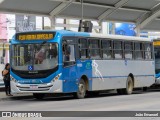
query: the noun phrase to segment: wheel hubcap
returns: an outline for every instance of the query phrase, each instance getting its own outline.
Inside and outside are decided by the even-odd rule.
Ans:
[[[133,86],[131,81],[129,81],[128,86],[128,91],[131,92],[132,92]]]
[[[85,89],[83,84],[79,84],[79,93],[80,95],[84,95],[85,93]]]

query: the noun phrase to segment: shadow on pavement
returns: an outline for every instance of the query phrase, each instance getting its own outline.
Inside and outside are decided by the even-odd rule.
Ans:
[[[0,98],[0,101],[8,100],[10,101],[19,100],[23,101],[21,100],[26,101],[64,101],[69,100],[73,100],[77,99],[75,98],[70,94],[65,95],[59,94],[55,94],[57,95],[48,95],[42,99],[39,100],[35,98],[31,95],[27,95],[13,96],[7,96],[3,98]],[[116,96],[114,97],[120,96],[118,97],[123,96],[127,96],[125,95],[120,95],[115,92],[117,91],[110,91],[108,92],[103,92],[99,94],[93,95],[87,95],[85,99],[90,99],[90,98],[94,99],[95,98],[110,97],[112,96],[112,97]],[[148,90],[144,92],[143,90],[137,90],[133,92],[134,93],[130,95],[145,94],[153,92],[160,92],[160,89],[148,89]]]

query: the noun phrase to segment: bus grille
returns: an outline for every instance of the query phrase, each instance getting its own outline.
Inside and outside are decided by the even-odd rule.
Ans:
[[[31,89],[30,86],[18,86],[17,84],[17,88],[21,91],[47,91],[54,85],[46,86],[38,86],[38,88]]]

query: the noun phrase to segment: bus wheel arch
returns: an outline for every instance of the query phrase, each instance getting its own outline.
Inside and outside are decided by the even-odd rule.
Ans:
[[[121,89],[117,89],[117,93],[121,95],[125,94],[128,95],[132,94],[134,86],[134,77],[132,73],[130,73],[127,78],[126,83],[126,88]]]
[[[135,85],[134,76],[131,72],[128,76],[130,76],[132,78],[133,84],[133,88]]]
[[[86,87],[87,92],[89,89],[89,83],[88,79],[86,75],[84,75],[80,78],[84,80]]]
[[[74,97],[80,99],[85,98],[86,94],[86,92],[88,89],[88,79],[84,74],[79,81],[78,85],[78,89],[76,93],[74,93]]]

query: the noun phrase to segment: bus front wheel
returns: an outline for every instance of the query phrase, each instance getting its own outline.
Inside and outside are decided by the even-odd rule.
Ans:
[[[81,99],[85,97],[86,93],[86,85],[83,79],[81,79],[78,86],[78,91],[74,94],[74,98],[75,97],[79,99]]]
[[[33,93],[33,97],[37,99],[43,99],[45,95],[46,94],[38,93]]]

